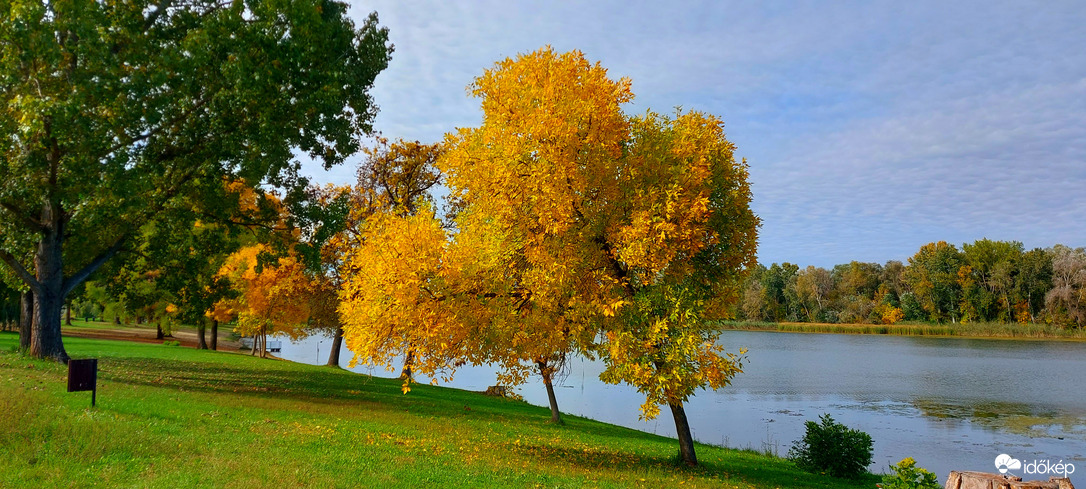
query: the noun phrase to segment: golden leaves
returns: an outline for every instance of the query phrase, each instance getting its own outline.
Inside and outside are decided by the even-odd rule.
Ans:
[[[698,388],[722,388],[741,370],[741,357],[723,352],[705,321],[726,314],[737,299],[737,282],[753,262],[759,219],[751,212],[746,163],[735,159],[719,118],[697,112],[629,117],[620,108],[633,98],[629,79],[609,80],[605,68],[588,62],[580,52],[559,54],[548,48],[499,62],[472,83],[471,93],[482,100],[483,124],[445,135],[444,152],[437,161],[458,206],[454,233],[446,234],[429,209],[415,217],[378,216],[367,228],[349,260],[350,280],[342,293],[341,314],[349,324],[348,345],[364,360],[382,364],[397,355],[414,354],[421,372],[443,370],[458,362],[494,362],[505,367],[505,379],[523,380],[525,363],[561,358],[569,351],[601,356],[607,364],[603,380],[630,383],[647,396],[642,415],[653,418],[662,404],[681,403]]]

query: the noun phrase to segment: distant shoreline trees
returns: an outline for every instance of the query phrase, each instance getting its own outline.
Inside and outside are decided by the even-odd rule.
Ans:
[[[743,301],[737,311],[737,319],[776,322],[873,323],[893,324],[899,321],[1043,323],[1070,328],[1086,327],[1086,249],[1059,245],[1026,251],[1020,242],[983,239],[957,247],[942,241],[925,244],[905,263],[891,260],[882,265],[854,261],[828,269],[811,266],[803,268],[791,263],[757,265],[743,284]]]

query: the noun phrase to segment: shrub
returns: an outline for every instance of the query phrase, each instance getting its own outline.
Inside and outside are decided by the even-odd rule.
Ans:
[[[866,472],[866,468],[872,462],[872,440],[869,434],[858,430],[850,429],[842,424],[836,423],[828,413],[820,416],[821,424],[810,421],[805,422],[806,432],[803,438],[795,442],[789,451],[789,457],[797,466],[806,471],[814,473],[822,473],[841,478],[856,478]]]
[[[883,489],[942,489],[935,474],[925,469],[916,466],[916,462],[913,458],[909,457],[904,459],[896,465],[890,466],[891,473],[883,476],[882,481],[879,487]]]

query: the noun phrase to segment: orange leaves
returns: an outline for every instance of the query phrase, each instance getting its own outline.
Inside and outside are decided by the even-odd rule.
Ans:
[[[294,338],[306,335],[304,327],[310,313],[309,303],[313,287],[302,266],[293,256],[284,256],[262,265],[258,257],[266,250],[264,246],[259,244],[243,248],[229,257],[219,272],[220,276],[226,276],[240,293],[239,298],[217,303],[211,313],[213,318],[225,319],[236,312],[239,333],[246,335],[277,332],[287,334]]]

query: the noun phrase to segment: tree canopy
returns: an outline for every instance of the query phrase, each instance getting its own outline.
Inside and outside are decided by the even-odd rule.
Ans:
[[[722,121],[708,114],[680,111],[672,118],[651,112],[632,118],[620,109],[633,98],[628,79],[611,80],[602,65],[590,63],[580,52],[557,53],[547,48],[496,63],[471,85],[472,94],[480,99],[484,116],[480,127],[459,129],[445,137],[446,152],[437,161],[451,191],[456,219],[445,229],[430,209],[408,217],[386,216],[367,224],[371,234],[361,241],[341,297],[346,339],[360,360],[381,363],[396,355],[413,356],[424,373],[447,371],[464,362],[502,364],[509,379],[522,379],[521,366],[538,367],[549,388],[553,365],[571,351],[604,358],[603,381],[630,383],[646,396],[643,415],[652,418],[667,404],[675,415],[684,461],[697,463],[682,404],[697,388],[725,386],[740,369],[740,357],[724,352],[707,320],[731,316],[745,268],[753,265],[758,219],[751,211],[746,162],[733,159],[734,146],[724,138]]]
[[[169,1],[100,2],[85,0],[54,2],[20,0],[6,3],[0,34],[0,231],[0,257],[36,295],[35,324],[31,353],[38,357],[67,358],[59,337],[59,311],[65,295],[135,237],[140,226],[171,208],[201,209],[212,214],[229,207],[215,205],[224,198],[224,180],[285,187],[300,185],[294,151],[299,150],[331,167],[359,149],[359,136],[368,132],[376,110],[368,93],[377,74],[387,66],[391,48],[373,13],[357,28],[346,14],[346,4],[327,0],[261,1]],[[71,238],[80,246],[65,246]]]

